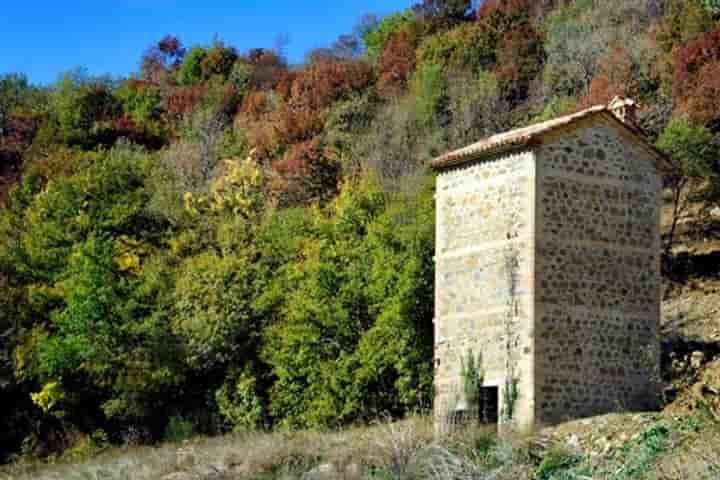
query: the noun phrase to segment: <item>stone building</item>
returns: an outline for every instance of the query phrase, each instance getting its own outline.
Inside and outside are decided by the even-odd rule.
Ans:
[[[524,428],[615,411],[645,409],[655,403],[659,364],[658,329],[661,297],[659,212],[661,203],[662,171],[669,168],[665,158],[645,138],[634,122],[635,103],[617,97],[613,102],[539,124],[496,135],[433,160],[432,167],[438,172],[436,198],[437,214],[435,320],[435,416],[442,423],[473,410],[485,420],[505,422]],[[480,358],[483,384],[472,409],[465,393],[468,357]]]

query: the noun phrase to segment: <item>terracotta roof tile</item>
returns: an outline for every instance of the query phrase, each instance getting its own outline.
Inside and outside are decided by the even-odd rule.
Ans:
[[[476,160],[488,155],[517,147],[530,146],[540,143],[545,135],[584,119],[595,117],[601,117],[610,118],[630,132],[635,140],[657,157],[659,169],[664,170],[672,169],[665,155],[648,142],[643,132],[638,128],[623,122],[614,115],[609,107],[605,105],[597,105],[575,113],[525,127],[494,135],[463,148],[449,152],[432,160],[430,166],[436,169],[441,169],[459,165],[469,161]]]

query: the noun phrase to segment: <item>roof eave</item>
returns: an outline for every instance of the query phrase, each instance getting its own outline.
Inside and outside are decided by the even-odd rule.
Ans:
[[[533,148],[541,144],[540,138],[531,137],[520,139],[490,148],[467,153],[463,155],[456,155],[448,156],[447,154],[436,158],[429,162],[429,166],[434,170],[441,171],[467,164],[468,163],[480,161],[488,157],[500,154],[523,149]]]

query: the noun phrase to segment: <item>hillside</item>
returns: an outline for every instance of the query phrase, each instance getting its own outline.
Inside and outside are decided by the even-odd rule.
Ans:
[[[207,45],[184,46],[177,36],[166,35],[140,55],[138,72],[126,78],[92,77],[80,69],[63,74],[51,87],[32,86],[22,74],[0,75],[0,396],[14,408],[0,411],[0,462],[77,461],[124,446],[153,456],[152,445],[187,438],[238,433],[240,453],[248,442],[296,442],[283,431],[335,431],[385,418],[397,420],[430,407],[432,397],[434,206],[434,179],[426,164],[434,156],[492,134],[626,96],[639,101],[639,124],[677,168],[665,179],[663,347],[663,414],[599,419],[586,435],[585,423],[576,423],[579,449],[620,425],[638,424],[621,443],[652,439],[702,446],[720,410],[720,275],[720,183],[720,4],[713,0],[497,1],[426,0],[381,19],[369,14],[332,45],[309,52],[305,64],[292,66],[275,49],[255,48],[242,52],[218,39]],[[303,468],[336,458],[317,451]],[[543,463],[528,452],[527,472]]]
[[[152,447],[139,447],[128,444],[120,448],[102,447],[89,455],[81,449],[65,456],[56,466],[24,461],[0,470],[0,478],[41,479],[79,478],[190,480],[257,479],[418,479],[543,479],[554,480],[615,479],[714,479],[720,476],[720,320],[718,316],[720,301],[720,280],[704,259],[720,251],[712,244],[711,219],[695,212],[687,215],[675,249],[687,254],[681,276],[666,277],[662,332],[663,352],[664,407],[658,412],[612,414],[569,422],[524,435],[497,438],[497,433],[487,427],[460,429],[445,437],[434,437],[430,416],[414,416],[398,423],[386,418],[361,428],[353,427],[337,431],[304,431],[269,433],[241,433],[213,438],[193,438]],[[667,204],[664,219],[666,234],[672,205]],[[92,443],[84,445],[92,452]]]

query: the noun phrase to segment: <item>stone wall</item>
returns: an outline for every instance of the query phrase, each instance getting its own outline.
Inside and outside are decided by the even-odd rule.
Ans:
[[[627,409],[646,409],[653,400],[659,358],[657,338],[660,298],[659,256],[660,252],[659,214],[661,181],[650,155],[636,147],[608,122],[558,136],[537,150],[537,199],[535,333],[536,354],[535,373],[535,416],[538,423],[554,423],[568,419]]]
[[[501,400],[509,364],[520,383],[514,418],[529,421],[533,416],[532,369],[532,286],[535,167],[532,152],[522,152],[463,166],[438,174],[436,200],[437,204],[435,348],[435,413],[440,422],[461,402],[461,359],[471,351],[476,355],[482,353],[485,384],[499,387]]]

